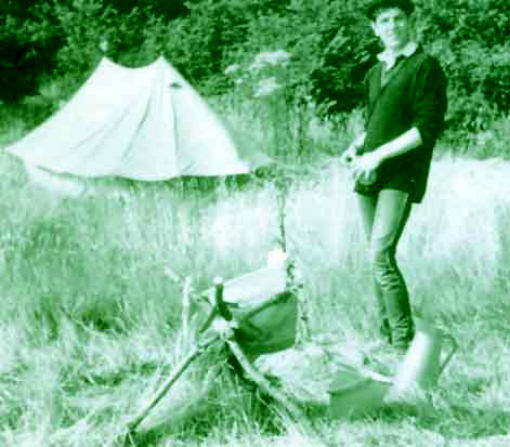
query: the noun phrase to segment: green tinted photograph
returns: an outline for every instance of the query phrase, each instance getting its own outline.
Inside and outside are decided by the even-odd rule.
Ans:
[[[508,0],[0,0],[0,447],[510,447],[510,82],[510,20]]]

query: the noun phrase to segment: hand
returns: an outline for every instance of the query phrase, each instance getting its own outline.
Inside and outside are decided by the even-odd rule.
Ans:
[[[352,165],[352,169],[353,177],[358,181],[362,183],[369,184],[374,183],[377,177],[377,168],[381,165],[382,161],[382,157],[376,152],[371,152],[354,158]]]

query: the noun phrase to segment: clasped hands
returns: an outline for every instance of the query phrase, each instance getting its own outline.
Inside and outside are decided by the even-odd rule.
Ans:
[[[376,151],[360,155],[358,153],[358,149],[352,145],[341,155],[341,162],[347,166],[351,171],[353,178],[357,181],[368,184],[372,183],[376,180],[377,170],[383,160],[382,156]]]

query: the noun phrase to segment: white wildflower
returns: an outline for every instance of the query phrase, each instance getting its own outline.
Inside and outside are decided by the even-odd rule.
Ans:
[[[237,72],[241,69],[241,66],[238,64],[231,64],[225,69],[224,74],[229,75],[230,75]]]
[[[260,81],[254,94],[254,97],[257,98],[268,96],[278,89],[280,87],[275,77],[271,77],[269,78],[265,78]]]
[[[267,66],[275,66],[279,65],[286,66],[290,59],[290,54],[282,49],[277,51],[269,52],[262,52],[257,54],[252,64],[250,65],[249,70],[253,71],[257,71]]]
[[[103,53],[105,53],[107,52],[109,48],[109,44],[108,39],[106,36],[103,36],[103,37],[100,43],[99,42],[99,47]]]

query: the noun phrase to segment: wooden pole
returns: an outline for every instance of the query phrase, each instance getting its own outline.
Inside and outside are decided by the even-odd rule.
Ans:
[[[286,207],[290,188],[292,184],[292,179],[288,173],[282,171],[279,175],[283,176],[275,181],[279,233],[278,238],[278,243],[283,252],[287,253],[288,248],[286,227],[285,223],[286,219]],[[308,302],[302,299],[302,296],[296,283],[295,272],[295,264],[292,260],[287,267],[287,286],[295,293],[299,303],[299,315],[298,338],[297,344],[301,344],[311,339],[311,331],[310,327]]]
[[[203,353],[210,346],[220,339],[220,335],[216,335],[199,344],[175,367],[170,376],[163,385],[154,397],[127,425],[128,431],[132,434],[143,420],[146,418],[149,413],[167,393],[194,359]]]
[[[129,433],[133,433],[140,424],[167,393],[190,364],[211,345],[222,338],[221,334],[217,334],[203,342],[197,344],[191,352],[177,365],[161,388],[154,397],[127,425]],[[232,315],[223,300],[223,280],[217,277],[214,282],[215,284],[215,296],[216,306],[221,316],[229,321],[232,319]],[[185,295],[189,292],[185,289],[184,293]],[[211,317],[215,314],[211,311]]]

